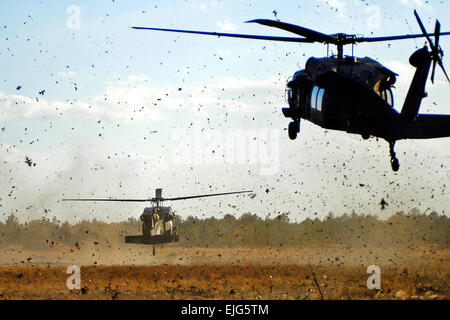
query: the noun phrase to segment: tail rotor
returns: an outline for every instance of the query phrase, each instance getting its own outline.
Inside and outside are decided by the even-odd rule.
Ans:
[[[442,59],[443,55],[443,51],[439,45],[440,31],[440,24],[438,20],[436,20],[435,28],[434,32],[435,44],[429,36],[416,10],[414,10],[414,13],[422,32],[426,38],[430,46],[431,50],[431,58],[433,62],[431,77],[431,82],[434,83],[434,79],[436,63],[437,65],[438,63],[450,84],[450,80],[443,65]]]

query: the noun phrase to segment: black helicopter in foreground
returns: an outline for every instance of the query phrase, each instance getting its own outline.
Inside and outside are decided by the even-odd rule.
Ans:
[[[318,58],[311,57],[306,63],[305,69],[297,71],[287,85],[287,98],[290,108],[282,108],[283,116],[292,119],[288,127],[289,138],[295,140],[300,129],[300,120],[304,119],[324,128],[344,131],[361,135],[365,140],[372,136],[384,138],[389,144],[392,170],[398,171],[399,163],[394,150],[395,141],[403,139],[424,139],[446,137],[450,137],[450,115],[418,114],[422,99],[427,96],[425,86],[431,64],[433,65],[430,81],[434,82],[435,67],[437,62],[450,82],[441,60],[443,52],[439,45],[439,36],[450,35],[450,32],[440,32],[440,22],[436,20],[434,34],[427,33],[415,9],[415,16],[423,34],[416,34],[378,37],[363,37],[341,33],[328,35],[296,25],[285,23],[277,20],[259,19],[247,21],[281,29],[303,37],[285,37],[224,33],[142,27],[132,27],[138,29],[175,32],[252,39],[306,43],[318,43],[337,45],[337,56]],[[343,45],[353,45],[363,42],[377,42],[426,37],[431,51],[425,46],[412,54],[409,60],[416,70],[401,111],[400,113],[395,110],[392,89],[398,75],[369,57],[359,58],[352,56],[343,56]],[[430,39],[434,35],[435,43]]]
[[[155,191],[155,197],[147,199],[116,199],[106,198],[94,199],[90,198],[86,199],[61,199],[64,201],[104,201],[127,202],[150,202],[153,207],[146,207],[140,217],[142,224],[142,235],[137,235],[125,236],[125,243],[146,244],[153,244],[153,255],[155,255],[155,249],[154,245],[179,241],[178,227],[173,222],[175,215],[170,207],[167,207],[160,205],[165,201],[185,200],[190,199],[245,193],[250,193],[254,191],[242,191],[221,193],[180,197],[172,198],[162,198],[162,188],[157,188]]]

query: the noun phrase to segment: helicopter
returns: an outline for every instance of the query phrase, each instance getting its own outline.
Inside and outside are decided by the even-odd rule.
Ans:
[[[169,201],[184,200],[198,198],[236,194],[245,193],[251,193],[254,191],[240,191],[220,193],[179,197],[173,198],[162,198],[162,188],[157,188],[155,191],[155,197],[147,199],[113,199],[109,198],[93,199],[61,199],[64,201],[104,201],[127,202],[149,202],[153,205],[150,207],[146,207],[140,217],[142,224],[142,235],[133,235],[125,236],[125,243],[144,244],[153,244],[153,255],[155,255],[155,244],[160,244],[174,242],[178,242],[179,238],[178,227],[174,225],[175,214],[170,207],[161,206],[164,201]]]
[[[305,64],[305,68],[296,72],[287,82],[285,91],[289,107],[282,109],[282,114],[291,120],[288,126],[288,135],[291,140],[295,140],[300,130],[300,119],[309,121],[325,129],[337,130],[360,135],[364,139],[368,139],[372,136],[386,140],[389,144],[390,159],[392,171],[398,171],[400,166],[394,149],[396,141],[403,139],[424,139],[450,137],[450,115],[434,114],[418,114],[422,100],[426,96],[425,87],[431,65],[432,64],[431,80],[434,84],[435,67],[438,63],[450,83],[450,81],[442,62],[443,51],[439,45],[440,36],[450,35],[450,32],[440,32],[440,22],[436,20],[434,32],[428,34],[416,10],[414,14],[423,34],[415,34],[377,37],[363,37],[346,33],[326,34],[300,26],[270,19],[258,19],[247,21],[245,23],[256,23],[290,32],[303,37],[287,37],[213,32],[145,27],[131,27],[135,29],[148,30],[251,39],[300,43],[320,43],[337,46],[337,55],[320,58],[310,57]],[[426,46],[415,51],[410,57],[409,62],[416,70],[400,113],[394,109],[394,98],[392,90],[398,75],[370,57],[353,57],[353,47],[356,43],[389,41],[416,38],[425,37],[431,50]],[[344,56],[343,49],[345,45],[352,45],[352,56]],[[430,36],[435,38],[434,44]]]

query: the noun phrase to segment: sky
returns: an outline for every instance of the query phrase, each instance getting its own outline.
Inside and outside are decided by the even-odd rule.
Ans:
[[[439,19],[443,31],[450,31],[449,6],[446,1],[402,0],[386,1],[340,0],[284,1],[49,1],[5,1],[0,2],[0,170],[0,221],[13,213],[22,221],[44,217],[73,222],[88,219],[120,221],[139,216],[145,205],[138,203],[69,203],[60,199],[77,197],[150,198],[160,186],[166,197],[245,190],[254,190],[255,196],[238,195],[168,203],[182,219],[192,215],[200,218],[251,213],[264,217],[287,213],[292,221],[348,213],[372,214],[384,218],[396,212],[416,208],[425,213],[436,212],[447,215],[450,201],[450,138],[400,141],[395,144],[401,167],[397,173],[391,171],[387,142],[373,138],[364,141],[360,136],[327,130],[303,121],[297,141],[289,140],[286,129],[289,122],[280,111],[285,105],[285,84],[295,71],[303,68],[308,57],[326,57],[327,47],[321,44],[300,44],[134,30],[131,26],[142,26],[267,35],[294,36],[281,30],[245,22],[255,18],[278,19],[329,34],[341,32],[369,36],[378,36],[421,33],[412,11],[417,9],[428,32],[433,32],[435,19]],[[409,56],[426,42],[422,39],[360,44],[353,49],[357,57],[369,56],[399,74],[394,92],[396,109],[400,110],[414,71],[408,62]],[[427,83],[428,97],[423,100],[420,112],[450,114],[449,87],[441,70],[436,70],[435,85]],[[450,47],[449,37],[441,37],[440,44],[444,51]],[[384,211],[379,204],[383,197],[388,204]],[[351,54],[351,48],[344,48],[344,54]],[[27,156],[31,161],[31,166],[24,162]]]

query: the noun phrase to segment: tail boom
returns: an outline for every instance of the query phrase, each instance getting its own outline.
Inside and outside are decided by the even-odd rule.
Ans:
[[[450,137],[450,115],[421,114],[419,114],[414,122],[408,122],[404,124],[404,131],[399,139],[428,139],[437,138]]]

